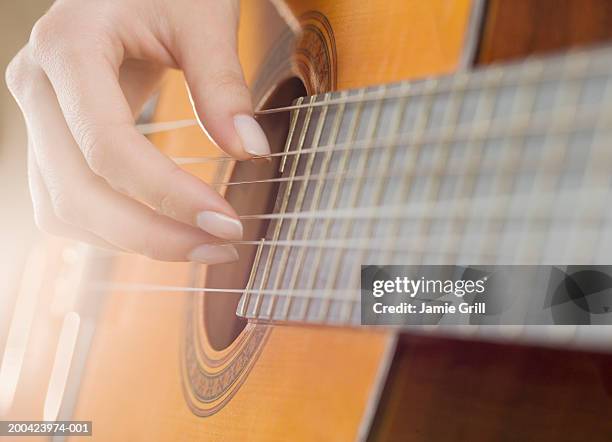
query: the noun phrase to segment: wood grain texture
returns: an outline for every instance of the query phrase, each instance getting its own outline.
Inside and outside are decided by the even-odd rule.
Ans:
[[[466,24],[469,18],[471,2],[467,0],[444,0],[424,1],[414,0],[392,1],[358,1],[342,0],[338,1],[316,0],[311,1],[289,0],[289,4],[295,15],[299,16],[311,10],[316,10],[326,16],[334,29],[338,58],[338,89],[345,89],[414,78],[452,71],[456,68],[463,49]]]
[[[478,58],[478,62],[484,64],[532,55],[560,51],[568,48],[603,43],[612,38],[612,3],[607,0],[515,0],[511,1],[499,0],[491,0],[488,4]]]

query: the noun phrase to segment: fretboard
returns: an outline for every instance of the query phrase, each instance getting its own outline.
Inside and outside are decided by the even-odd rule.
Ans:
[[[250,319],[340,324],[360,324],[359,287],[361,264],[461,264],[610,264],[612,260],[612,207],[610,201],[612,162],[611,112],[612,98],[612,50],[604,49],[492,67],[474,72],[300,98],[295,103],[282,166],[282,180],[266,237],[262,238],[249,283],[237,312]]]

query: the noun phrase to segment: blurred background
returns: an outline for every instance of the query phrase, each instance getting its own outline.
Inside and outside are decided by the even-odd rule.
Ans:
[[[20,111],[6,87],[3,74],[2,88],[0,86],[0,199],[1,203],[0,232],[0,355],[3,355],[11,314],[14,308],[15,296],[19,287],[23,266],[30,250],[40,235],[34,225],[28,190],[26,168],[26,155],[27,139],[25,127]],[[9,62],[28,39],[30,31],[36,19],[42,15],[53,2],[49,0],[0,0],[0,67],[4,73]]]

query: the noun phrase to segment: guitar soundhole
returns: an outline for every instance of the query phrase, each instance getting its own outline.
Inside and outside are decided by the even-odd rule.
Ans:
[[[227,348],[238,336],[245,326],[247,321],[236,316],[236,309],[241,296],[237,293],[210,293],[205,295],[204,310],[206,328],[209,341],[216,350]],[[240,215],[270,213],[273,209],[279,183],[263,183],[229,186],[226,193],[226,197]],[[213,266],[208,270],[204,286],[211,287],[242,289],[247,285],[257,247],[250,245],[237,245],[240,256],[239,261],[230,264]],[[237,163],[230,178],[231,182],[264,180],[279,176],[278,168],[281,160],[277,157],[272,160],[262,159]],[[266,133],[273,152],[279,152],[283,150],[289,127],[289,111],[257,117]],[[262,107],[263,109],[287,106],[296,98],[307,94],[302,81],[294,77],[278,85]],[[244,239],[249,240],[256,240],[265,236],[268,222],[264,220],[246,220],[242,223],[244,227]]]

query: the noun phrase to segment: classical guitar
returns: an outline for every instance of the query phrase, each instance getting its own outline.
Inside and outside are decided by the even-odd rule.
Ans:
[[[591,325],[570,326],[360,327],[359,278],[361,264],[610,264],[612,256],[611,172],[612,168],[612,50],[604,45],[612,35],[612,15],[607,1],[318,1],[250,1],[243,1],[239,51],[261,122],[274,148],[270,157],[237,163],[224,156],[193,123],[193,114],[180,72],[171,73],[139,126],[164,153],[224,194],[242,217],[246,240],[236,242],[241,258],[237,263],[210,267],[186,263],[163,263],[136,256],[107,253],[52,239],[45,250],[34,251],[26,272],[32,277],[22,296],[39,301],[30,315],[25,302],[22,314],[31,323],[29,352],[36,352],[35,362],[19,365],[25,384],[6,385],[12,405],[9,416],[34,418],[92,421],[95,440],[207,440],[248,441],[323,440],[603,441],[612,438],[612,364],[609,328]]]

